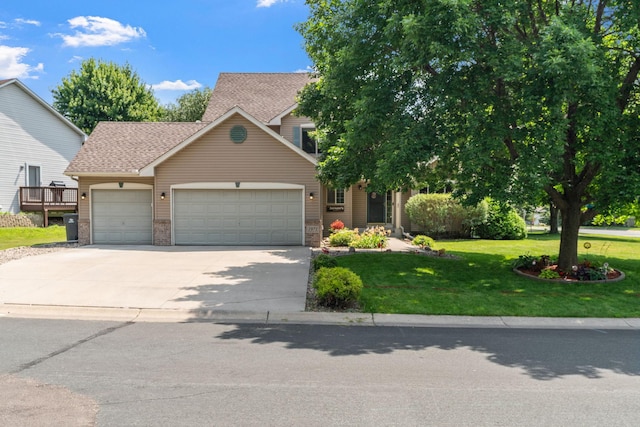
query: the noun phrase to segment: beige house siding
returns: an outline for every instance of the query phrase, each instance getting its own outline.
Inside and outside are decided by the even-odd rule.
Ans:
[[[240,115],[235,115],[183,149],[155,168],[156,183],[155,192],[155,221],[169,221],[171,217],[171,186],[178,184],[201,183],[222,183],[239,182],[242,189],[242,182],[261,183],[278,183],[295,184],[304,186],[305,210],[305,225],[321,226],[320,196],[321,186],[315,178],[315,165],[286,146]],[[247,131],[247,139],[239,144],[231,141],[229,135],[231,128],[237,125],[243,125]],[[159,196],[164,191],[166,195],[165,200],[160,201]],[[314,192],[314,199],[309,199],[310,192]]]
[[[410,190],[402,193],[401,202],[401,221],[400,225],[404,228],[404,231],[408,233],[412,230],[412,225],[408,215],[405,210],[405,206],[412,194]]]
[[[327,210],[328,206],[341,206],[339,205],[327,204],[327,192],[332,190],[325,188],[323,190],[323,201],[322,205],[323,213],[323,223],[324,227],[323,234],[327,237],[331,231],[330,226],[333,221],[338,220],[342,221],[347,228],[354,228],[352,219],[353,217],[353,208],[352,197],[354,192],[352,187],[345,191],[345,195],[344,212],[331,212]]]
[[[367,192],[364,184],[360,184],[362,185],[362,190],[358,189],[358,185],[353,186],[351,190],[353,194],[352,200],[353,208],[353,217],[352,219],[354,228],[366,228],[367,224]]]
[[[311,119],[307,117],[297,117],[289,114],[281,119],[280,133],[282,136],[293,143],[294,141],[294,137],[293,133],[294,127],[299,127],[302,125],[308,125],[313,123]]]

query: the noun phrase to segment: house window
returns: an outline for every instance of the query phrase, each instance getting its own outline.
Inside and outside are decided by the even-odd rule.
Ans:
[[[327,204],[344,204],[345,202],[345,190],[343,189],[327,189]]]
[[[310,134],[316,130],[312,127],[300,127],[301,135],[302,149],[307,153],[314,155],[321,153],[318,149],[317,142]]]

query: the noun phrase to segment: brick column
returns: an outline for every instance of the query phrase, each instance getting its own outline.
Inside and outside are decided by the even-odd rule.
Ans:
[[[153,237],[154,245],[159,246],[167,246],[171,245],[171,220],[165,219],[157,219],[153,221]]]
[[[86,219],[78,219],[78,245],[89,245],[91,242],[91,231],[90,220]]]
[[[305,245],[312,247],[318,247],[321,245],[322,235],[322,223],[319,219],[315,221],[305,221]]]

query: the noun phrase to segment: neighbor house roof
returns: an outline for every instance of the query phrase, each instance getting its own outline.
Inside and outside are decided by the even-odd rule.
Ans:
[[[140,170],[177,145],[206,126],[206,123],[181,122],[172,123],[168,122],[100,122],[93,131],[77,155],[65,171],[65,175],[102,175],[109,174],[128,175],[138,175]]]
[[[299,91],[308,83],[314,81],[309,73],[220,73],[207,108],[203,116],[203,121],[211,122],[224,114],[232,108],[237,106],[257,119],[264,123],[268,123],[285,111],[290,109],[296,105],[296,98]]]

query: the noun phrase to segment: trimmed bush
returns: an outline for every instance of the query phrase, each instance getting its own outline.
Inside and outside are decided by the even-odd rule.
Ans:
[[[435,241],[431,237],[423,235],[417,235],[412,241],[412,245],[418,246],[422,248],[428,247],[429,248],[433,248],[435,244]]]
[[[520,240],[527,237],[526,224],[523,218],[519,215],[517,211],[511,207],[500,204],[500,203],[488,200],[489,209],[486,221],[478,226],[475,231],[478,237],[485,239],[498,240]]]
[[[475,226],[485,220],[487,211],[486,204],[481,203],[474,207],[464,207],[449,194],[436,193],[434,194],[418,194],[410,198],[405,205],[405,210],[411,221],[419,226],[426,234],[439,238],[471,238]]]
[[[328,268],[337,267],[338,265],[336,258],[325,254],[320,254],[314,258],[313,257],[312,263],[313,271],[317,271],[321,268]]]
[[[357,238],[358,234],[357,230],[341,229],[343,230],[338,230],[332,233],[329,237],[329,242],[330,246],[348,246]]]
[[[361,278],[350,270],[342,267],[334,268],[320,268],[317,272],[313,282],[313,287],[315,288],[318,300],[322,304],[329,307],[345,307],[357,301],[361,294],[363,286]]]

